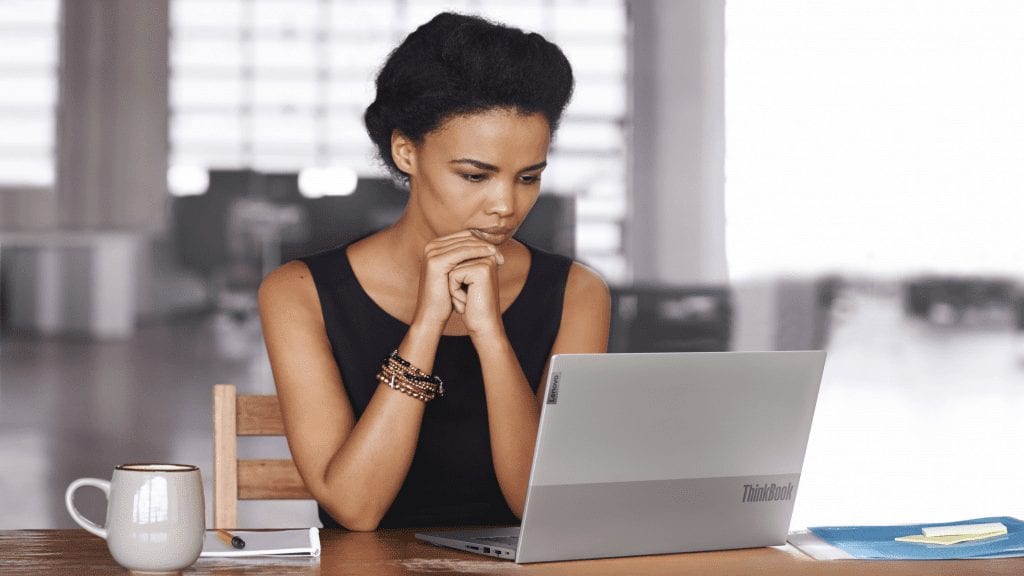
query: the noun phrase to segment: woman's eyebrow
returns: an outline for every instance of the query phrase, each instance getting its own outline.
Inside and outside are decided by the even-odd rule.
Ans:
[[[468,158],[461,158],[450,161],[450,164],[468,164],[479,169],[494,172],[498,172],[499,168],[494,165],[480,161]],[[519,170],[519,173],[542,169],[547,166],[547,160],[531,165]]]
[[[467,158],[462,158],[450,161],[450,164],[455,164],[462,163],[471,165],[479,169],[484,170],[495,172],[499,172],[499,168],[497,166],[476,160]]]

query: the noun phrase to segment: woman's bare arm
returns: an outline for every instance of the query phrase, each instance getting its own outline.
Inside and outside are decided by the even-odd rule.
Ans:
[[[542,405],[546,395],[546,385],[551,356],[558,354],[591,353],[606,353],[608,346],[611,312],[611,299],[609,290],[603,279],[597,273],[578,263],[574,263],[570,271],[565,294],[560,329],[548,358],[536,395],[537,404]]]
[[[342,525],[353,530],[374,530],[391,505],[407,475],[415,451],[424,410],[423,402],[384,386],[379,386],[364,413],[357,421],[344,390],[339,370],[331,351],[315,286],[308,268],[302,262],[289,262],[268,275],[260,287],[259,300],[264,337],[271,363],[292,456],[307,487],[319,503]],[[426,371],[431,370],[440,333],[413,326],[398,348],[402,356]]]
[[[508,339],[502,334],[474,339],[483,370],[493,462],[501,490],[513,513],[518,517],[522,516],[538,427],[545,378],[535,396],[529,385]],[[559,331],[550,354],[569,353],[601,353],[607,350],[610,309],[610,299],[607,286],[597,274],[579,264],[573,264],[567,282]]]

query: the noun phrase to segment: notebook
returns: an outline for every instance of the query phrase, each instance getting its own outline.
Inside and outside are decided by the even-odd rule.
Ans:
[[[319,557],[321,549],[318,528],[313,528],[273,530],[229,530],[229,534],[244,539],[245,547],[239,550],[221,539],[215,530],[207,530],[204,539],[204,544],[201,557],[241,557],[264,556],[304,556]]]

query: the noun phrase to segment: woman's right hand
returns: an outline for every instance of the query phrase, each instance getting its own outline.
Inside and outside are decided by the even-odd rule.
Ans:
[[[423,325],[436,327],[442,331],[454,309],[452,297],[449,288],[449,274],[457,265],[468,260],[491,257],[500,265],[504,259],[497,247],[476,237],[470,231],[466,230],[434,239],[425,246],[421,268],[417,307],[413,322]]]

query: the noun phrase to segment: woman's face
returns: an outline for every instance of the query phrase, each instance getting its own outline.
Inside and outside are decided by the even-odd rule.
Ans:
[[[490,243],[500,245],[511,237],[535,203],[540,192],[540,176],[545,166],[550,139],[550,128],[544,116],[538,113],[525,115],[510,109],[496,109],[450,118],[416,144],[397,134],[393,141],[393,155],[397,165],[410,176],[410,207],[419,211],[435,237],[465,230]]]

